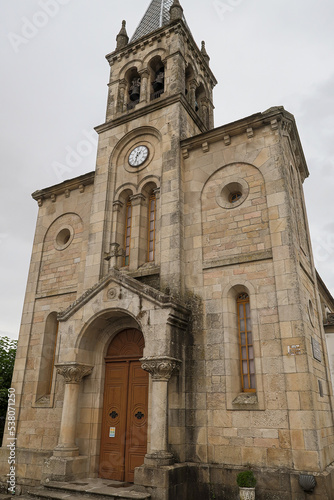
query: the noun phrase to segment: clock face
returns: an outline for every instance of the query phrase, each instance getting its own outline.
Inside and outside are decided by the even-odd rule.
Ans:
[[[128,161],[131,166],[136,167],[142,165],[146,160],[148,158],[149,152],[148,148],[146,146],[140,145],[142,146],[138,146],[131,151]]]

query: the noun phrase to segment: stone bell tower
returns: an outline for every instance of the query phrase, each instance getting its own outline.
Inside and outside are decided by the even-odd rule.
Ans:
[[[105,123],[96,128],[99,136],[96,182],[102,189],[95,189],[93,209],[96,214],[91,231],[96,234],[95,243],[91,245],[88,259],[94,269],[86,275],[86,287],[92,286],[97,275],[104,276],[111,267],[126,268],[131,273],[154,275],[160,289],[173,288],[175,294],[181,292],[182,256],[182,178],[180,170],[181,155],[180,141],[213,129],[213,104],[212,91],[216,81],[209,66],[209,59],[203,42],[201,51],[197,46],[183,16],[183,10],[178,1],[166,0],[153,0],[130,41],[126,31],[125,20],[117,37],[116,50],[106,56],[111,70]],[[147,215],[150,196],[159,199],[155,209],[161,211],[156,218],[154,254],[148,255],[147,242],[143,234],[147,232]],[[131,232],[131,240],[124,239],[126,210],[132,217]],[[98,228],[102,223],[104,227],[102,233]]]
[[[99,136],[96,171],[32,193],[39,210],[13,379],[17,407],[16,435],[3,437],[16,439],[17,483],[26,487],[44,484],[57,492],[37,495],[57,500],[64,480],[66,490],[88,488],[86,479],[120,481],[112,497],[167,500],[236,498],[237,494],[236,473],[251,466],[258,479],[256,496],[269,499],[304,500],[312,489],[316,500],[333,500],[334,469],[334,403],[321,307],[333,316],[334,301],[314,268],[302,186],[309,174],[294,118],[281,105],[214,129],[212,93],[215,83],[204,41],[199,49],[193,38],[178,0],[153,0],[130,40],[123,20],[114,51],[106,56],[111,69],[105,122],[95,129]],[[0,450],[0,485],[8,480],[8,451],[5,443]]]

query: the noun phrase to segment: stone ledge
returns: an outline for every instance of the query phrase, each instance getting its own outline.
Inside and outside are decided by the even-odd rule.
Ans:
[[[240,393],[232,402],[233,405],[244,406],[250,406],[257,405],[258,401],[256,393]]]
[[[125,274],[133,278],[143,277],[148,276],[156,275],[160,275],[160,266],[148,266],[144,265],[136,270],[137,271],[129,271],[126,269],[120,268],[120,272]]]
[[[203,264],[203,270],[219,267],[225,267],[237,264],[247,263],[252,262],[266,260],[271,260],[273,256],[272,251],[270,248],[270,250],[254,252],[235,256],[228,257],[221,259],[217,259],[209,261]]]

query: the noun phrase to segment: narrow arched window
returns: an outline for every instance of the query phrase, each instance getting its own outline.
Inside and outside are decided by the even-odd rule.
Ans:
[[[128,200],[126,207],[125,231],[124,240],[124,249],[125,249],[123,265],[128,266],[130,262],[130,247],[131,233],[132,211],[132,207],[131,202],[132,201]]]
[[[240,365],[242,385],[242,390],[245,392],[256,392],[255,377],[255,367],[253,343],[252,328],[251,324],[250,309],[249,297],[247,293],[241,293],[237,299],[237,307],[238,327],[239,335],[240,357]]]
[[[156,218],[156,197],[154,193],[152,193],[149,199],[149,203],[148,224],[148,254],[147,252],[148,258],[148,262],[153,262],[155,258],[155,240]]]
[[[37,399],[43,397],[47,397],[51,394],[54,370],[58,332],[57,312],[53,312],[48,315],[46,321],[41,356],[40,360],[39,377],[37,389]]]

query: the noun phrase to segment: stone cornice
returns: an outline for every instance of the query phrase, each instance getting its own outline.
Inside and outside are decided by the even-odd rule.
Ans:
[[[182,19],[178,19],[148,34],[118,50],[113,51],[105,56],[111,66],[117,61],[121,61],[123,58],[128,58],[132,55],[134,55],[146,45],[151,45],[154,41],[159,40],[164,37],[169,37],[174,33],[181,33],[185,39],[191,52],[193,52],[196,60],[206,74],[207,78],[210,78],[212,87],[216,85],[217,81],[212,71],[204,57],[200,49],[197,45],[189,29],[185,24]]]
[[[296,161],[303,180],[310,175],[303,152],[295,120],[293,115],[281,107],[273,107],[264,112],[255,114],[211,130],[193,137],[186,139],[181,142],[182,154],[185,159],[189,157],[189,151],[203,147],[203,143],[213,143],[219,141],[224,141],[227,146],[233,143],[233,137],[241,134],[245,134],[252,137],[256,135],[256,130],[269,125],[274,130],[280,130],[282,134],[290,137]]]
[[[165,294],[122,273],[115,269],[111,269],[108,275],[102,279],[89,289],[74,302],[65,310],[58,314],[57,319],[60,321],[67,321],[73,314],[87,303],[111,282],[113,282],[126,289],[145,298],[152,303],[163,309],[173,309],[173,314],[171,314],[171,321],[174,325],[177,317],[179,327],[181,327],[186,330],[190,313],[188,309],[170,296]]]
[[[56,369],[58,374],[62,375],[65,379],[65,383],[79,384],[84,377],[90,375],[93,369],[93,365],[87,365],[75,362],[69,362],[67,363],[61,363],[55,364]]]
[[[140,359],[142,369],[150,373],[153,381],[163,381],[168,382],[175,371],[179,370],[182,362],[180,360],[166,356],[160,356],[158,357],[148,357]]]
[[[139,106],[114,119],[95,127],[95,131],[100,134],[128,122],[134,122],[139,118],[148,114],[148,113],[152,113],[165,107],[170,106],[175,103],[180,102],[198,127],[202,132],[200,133],[206,133],[207,130],[200,117],[192,108],[184,95],[181,93],[166,97],[162,96],[162,97],[142,106],[138,105]]]
[[[55,202],[56,197],[63,194],[69,195],[71,191],[78,189],[83,193],[86,186],[94,184],[95,171],[74,178],[67,180],[59,184],[40,190],[35,191],[31,196],[37,201],[41,207],[43,200],[50,199]]]

